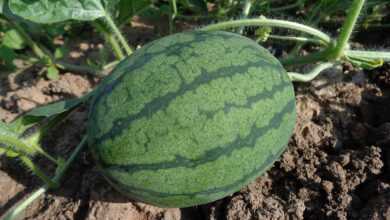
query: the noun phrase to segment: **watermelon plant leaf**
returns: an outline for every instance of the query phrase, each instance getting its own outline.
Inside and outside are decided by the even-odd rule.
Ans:
[[[12,49],[16,49],[17,50],[22,49],[24,48],[26,44],[23,37],[21,36],[17,30],[13,29],[11,29],[6,32],[2,40],[3,45],[4,45]]]
[[[75,107],[83,101],[83,99],[81,98],[75,98],[73,99],[65,100],[57,102],[41,107],[36,108],[29,112],[25,114],[25,116],[44,117],[50,117],[55,115],[60,114]]]
[[[54,53],[55,59],[60,59],[65,57],[65,55],[69,53],[69,50],[65,47],[58,47],[60,48],[56,48]]]
[[[22,134],[32,126],[46,118],[61,114],[78,106],[85,98],[75,98],[73,99],[65,100],[57,102],[44,106],[36,108],[30,111],[19,117],[10,124],[10,128],[14,131]]]
[[[115,13],[115,9],[116,9],[118,4],[119,4],[121,0],[102,0],[103,5],[106,11],[112,14]],[[127,3],[128,0],[126,0]]]
[[[47,75],[46,75],[48,79],[53,80],[58,80],[59,78],[59,70],[54,66],[50,66],[47,70]]]
[[[105,11],[100,0],[54,0],[56,1],[40,0],[29,1],[23,0],[9,0],[9,7],[13,13],[26,19],[38,23],[44,23],[46,24],[60,22],[73,19],[74,20],[88,21],[97,19],[105,16]]]
[[[15,68],[15,64],[14,66],[13,61],[16,57],[17,56],[15,52],[10,48],[6,46],[2,45],[0,45],[0,65],[2,64],[6,66],[6,67],[10,69],[14,69]]]
[[[132,17],[140,13],[151,6],[152,3],[151,0],[121,0],[119,3],[118,8],[117,6],[118,12],[117,19],[119,24],[122,24],[129,20]]]

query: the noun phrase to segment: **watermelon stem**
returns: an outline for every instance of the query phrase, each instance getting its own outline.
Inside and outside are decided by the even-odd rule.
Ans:
[[[344,53],[349,41],[353,31],[355,27],[361,11],[364,5],[365,1],[366,0],[354,0],[351,6],[347,15],[347,17],[342,27],[341,32],[337,40],[336,46],[334,48],[332,54],[332,58],[336,60],[339,59],[344,56]]]
[[[220,30],[238,27],[245,26],[257,26],[276,27],[290,29],[306,33],[315,37],[316,37],[322,41],[327,45],[331,43],[331,39],[328,35],[321,31],[316,29],[299,23],[288,21],[276,19],[257,18],[255,19],[243,19],[230,21],[222,22],[216,24],[212,24],[202,28],[199,30],[207,31],[211,31]]]
[[[119,43],[113,34],[109,31],[107,29],[104,25],[98,22],[93,22],[94,27],[100,32],[102,33],[105,39],[111,46],[112,50],[117,58],[117,59],[121,60],[125,57],[123,52],[121,48]]]
[[[284,66],[301,65],[312,63],[325,60],[329,57],[332,51],[333,47],[329,47],[321,51],[310,54],[306,56],[290,57],[285,58],[280,60],[281,62]]]
[[[382,51],[371,51],[353,50],[346,50],[345,52],[346,56],[354,56],[362,58],[371,59],[381,59],[385,61],[390,61],[390,52]]]
[[[318,44],[324,46],[324,42],[318,39],[305,37],[287,36],[273,35],[269,35],[268,38],[271,39],[279,40],[284,41],[292,41],[304,43],[311,43]]]
[[[43,194],[47,191],[47,188],[43,186],[31,194],[30,195],[29,197],[12,209],[8,211],[7,215],[4,218],[4,220],[12,220],[17,218],[29,205]]]
[[[169,2],[172,9],[171,14],[169,21],[169,32],[172,33],[174,32],[174,22],[176,17],[178,13],[177,7],[177,3],[176,0],[170,0]]]
[[[252,0],[246,0],[243,8],[242,14],[241,18],[242,16],[242,19],[247,18],[250,12],[252,5]],[[243,33],[244,29],[244,27],[240,27],[239,32],[241,34]]]
[[[113,20],[111,16],[108,12],[106,12],[104,17],[106,22],[110,28],[116,36],[126,52],[126,53],[128,56],[132,54],[133,52],[126,40],[125,38]]]
[[[58,187],[60,183],[60,181],[67,170],[77,157],[83,148],[86,144],[87,136],[85,135],[82,140],[78,145],[69,158],[65,163],[57,168],[57,171],[55,176],[49,181],[53,183],[51,184],[47,183],[31,194],[23,201],[16,206],[15,206],[11,209],[10,209],[4,218],[4,220],[10,220],[14,219],[22,213],[29,205],[46,192],[50,189]]]
[[[322,72],[327,69],[334,67],[335,64],[333,63],[327,62],[329,63],[324,63],[320,64],[313,69],[313,70],[306,74],[297,73],[293,72],[288,72],[288,76],[290,77],[291,81],[302,82],[308,82],[312,80],[316,77]]]

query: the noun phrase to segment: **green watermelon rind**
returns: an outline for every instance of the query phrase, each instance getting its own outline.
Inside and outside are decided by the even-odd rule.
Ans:
[[[89,145],[104,175],[115,188],[133,198],[162,207],[186,207],[210,202],[235,192],[267,170],[285,149],[295,124],[295,101],[293,87],[279,61],[263,48],[247,38],[227,32],[188,32],[169,36],[148,44],[120,64],[106,81],[93,102],[88,125]],[[176,119],[181,117],[180,110],[175,108],[181,102],[193,105],[185,100],[191,94],[204,90],[209,92],[218,91],[218,83],[216,89],[212,88],[212,84],[219,81],[244,82],[243,86],[254,82],[244,83],[247,78],[263,82],[258,92],[245,96],[245,102],[231,103],[223,102],[223,108],[218,111],[199,111],[197,117],[202,114],[206,115],[205,124],[220,116],[222,110],[226,115],[238,117],[237,110],[248,111],[256,110],[253,106],[267,105],[270,111],[264,111],[265,119],[256,116],[251,124],[239,122],[247,129],[237,130],[234,141],[231,137],[227,143],[212,147],[199,145],[199,152],[191,153],[193,148],[185,148],[186,141],[178,138],[176,146],[165,148],[172,151],[186,149],[176,154],[164,154],[150,144],[156,139],[144,141],[144,145],[127,144],[138,138],[137,133],[128,132],[141,122],[153,124],[165,112],[176,109],[179,113],[166,119]],[[189,80],[187,71],[181,77],[181,82],[171,93],[169,85],[154,97],[150,98],[137,109],[135,94],[145,96],[160,88],[146,83],[164,77],[173,76],[163,71],[158,75],[149,74],[149,81],[145,81],[147,93],[136,93],[134,82],[139,77],[148,76],[147,70],[154,70],[159,57],[167,56],[166,62],[170,62],[169,58],[177,56],[181,58],[191,51],[195,56],[198,50],[192,51],[185,47],[197,47],[207,52],[210,40],[213,44],[226,43],[218,46],[226,52],[214,52],[220,57],[235,56],[235,50],[243,51],[236,65],[224,65],[224,60],[216,62],[215,66],[205,66],[202,72]],[[151,132],[157,126],[147,129],[147,124],[143,124],[139,133]],[[269,142],[272,146],[264,146],[258,143],[260,138]],[[205,171],[202,175],[198,174],[196,180],[189,177],[199,171]],[[163,128],[180,133],[181,131],[167,125]],[[121,108],[135,112],[131,114],[123,113]],[[252,74],[253,70],[259,71],[262,75]],[[251,155],[248,150],[261,153]],[[248,136],[242,135],[244,131],[250,132]],[[235,169],[232,175],[227,169]],[[242,154],[246,158],[241,162]],[[157,138],[165,141],[163,136]],[[230,121],[222,118],[222,122]],[[172,66],[178,66],[180,61]],[[215,144],[220,139],[215,138]],[[140,155],[145,153],[143,157],[136,157]],[[141,163],[141,158],[147,158]],[[250,144],[246,147],[243,142]],[[122,92],[126,89],[127,95]],[[199,136],[205,135],[196,132]],[[129,85],[121,83],[126,81]],[[224,99],[224,94],[219,95]],[[206,52],[203,56],[209,56]]]

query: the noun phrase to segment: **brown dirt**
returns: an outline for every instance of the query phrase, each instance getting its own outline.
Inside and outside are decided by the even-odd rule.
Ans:
[[[350,219],[390,220],[390,116],[387,112],[390,104],[390,82],[389,78],[390,66],[386,64],[383,68],[373,71],[359,72],[347,66],[342,71],[334,70],[309,84],[296,84],[298,120],[294,134],[286,151],[272,169],[242,190],[221,200],[205,205],[183,209],[162,209],[125,198],[111,188],[95,169],[88,150],[83,152],[67,174],[61,189],[52,191],[34,202],[26,211],[22,219],[150,219],[211,219]],[[57,100],[81,95],[91,90],[95,83],[94,79],[70,73],[63,73],[58,81],[48,81],[36,75],[37,70],[31,69],[22,74],[12,75],[0,81],[0,119],[8,122],[29,109]],[[0,162],[0,217],[13,205],[40,185],[40,181],[27,172],[17,160],[1,157]],[[87,119],[87,107],[85,106],[73,113],[69,119],[52,131],[43,144],[51,154],[67,156],[78,143],[85,132],[85,123]],[[139,24],[148,32],[154,32],[153,28]],[[45,167],[45,161],[38,159],[39,163]],[[88,48],[84,44],[80,51]]]

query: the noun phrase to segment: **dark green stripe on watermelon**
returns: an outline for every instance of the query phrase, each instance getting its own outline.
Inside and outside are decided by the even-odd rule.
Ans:
[[[140,187],[139,188],[123,183],[116,181],[115,178],[111,178],[107,179],[117,190],[131,197],[139,200],[145,202],[159,206],[162,204],[170,204],[166,207],[187,207],[192,206],[195,204],[203,204],[209,202],[211,197],[214,200],[225,197],[225,196],[237,191],[241,189],[242,186],[247,184],[251,181],[256,178],[259,173],[262,173],[272,166],[274,161],[278,159],[284,150],[282,147],[278,153],[269,155],[265,161],[258,167],[249,173],[241,177],[241,179],[227,185],[212,188],[201,191],[194,192],[188,193],[172,193],[156,191],[151,190]],[[107,177],[111,176],[107,172]],[[151,200],[147,199],[149,198],[154,198]]]
[[[189,159],[177,154],[173,160],[158,163],[138,164],[130,164],[120,165],[106,164],[102,161],[102,167],[107,170],[115,170],[120,169],[128,173],[131,173],[139,171],[165,169],[169,169],[179,167],[195,168],[196,166],[213,161],[224,155],[231,155],[234,151],[246,146],[253,147],[255,146],[255,141],[259,139],[266,132],[276,126],[278,127],[281,125],[283,117],[287,114],[293,114],[292,109],[294,109],[294,101],[292,100],[284,107],[282,111],[274,115],[270,122],[262,127],[257,127],[253,125],[249,134],[249,135],[243,138],[238,137],[232,142],[222,146],[218,146],[206,151],[202,156],[195,159]],[[287,86],[283,83],[276,86],[270,91],[264,92],[252,97],[248,97],[248,101],[245,105],[239,106],[231,105],[227,105],[222,109],[225,113],[230,111],[230,109],[234,107],[239,108],[249,108],[255,103],[261,101],[266,98],[273,98],[271,96]]]
[[[148,44],[122,63],[105,82],[105,86],[95,99],[90,114],[88,130],[91,149],[106,177],[117,187],[138,199],[161,206],[180,207],[195,205],[213,201],[236,191],[269,167],[285,147],[295,125],[295,102],[293,89],[285,71],[278,61],[264,49],[251,40],[235,34],[224,32],[187,32],[166,37]]]

